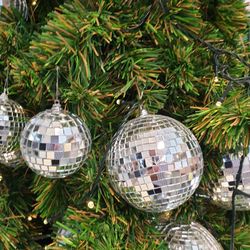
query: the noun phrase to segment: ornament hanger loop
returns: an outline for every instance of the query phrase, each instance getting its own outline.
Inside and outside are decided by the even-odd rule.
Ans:
[[[139,100],[140,101],[142,101],[144,93],[144,90],[142,90],[139,94],[138,92]]]
[[[144,94],[145,86],[144,87],[142,90],[139,90],[139,89],[137,86],[138,90],[138,95],[139,105],[140,115],[143,116],[148,115],[148,113],[146,109],[144,107],[144,103],[143,98]]]
[[[56,66],[56,94],[54,102],[56,104],[60,104],[59,97],[59,66]]]

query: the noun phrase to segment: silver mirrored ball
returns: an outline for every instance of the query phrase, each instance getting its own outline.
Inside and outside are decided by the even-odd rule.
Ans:
[[[238,171],[240,164],[240,159],[242,154],[230,154],[223,157],[223,165],[221,169],[220,176],[217,183],[215,183],[212,194],[212,198],[215,204],[223,208],[228,210],[232,209],[232,200],[233,188],[235,188],[236,182],[236,175]],[[249,148],[249,153],[245,158],[243,164],[242,175],[242,179],[239,184],[238,189],[250,195],[250,146]],[[235,206],[237,211],[245,211],[250,210],[250,198],[242,195],[237,195],[235,201]]]
[[[166,226],[161,225],[156,228],[162,233],[164,238],[168,244],[169,250],[223,250],[222,246],[218,242],[214,237],[208,230],[198,223],[192,222],[191,224],[185,225],[180,225],[171,223]]]
[[[54,104],[52,108],[38,114],[29,121],[22,132],[21,143],[21,151],[24,159],[32,170],[38,174],[50,178],[63,178],[76,172],[86,159],[91,147],[91,138],[90,133],[85,123],[81,121],[79,117],[70,113],[62,111],[60,104]]]
[[[111,148],[107,156],[107,165],[111,183],[115,190],[130,204],[138,209],[150,212],[159,212],[168,211],[176,208],[181,205],[190,198],[198,186],[203,172],[203,158],[201,149],[197,140],[188,128],[176,120],[166,116],[143,113],[140,117],[134,119],[122,126],[113,139]]]
[[[17,103],[9,98],[4,92],[0,96],[0,163],[4,164],[8,166],[14,166],[19,163],[21,159],[21,155],[19,147],[20,136],[23,129],[25,125],[26,120],[26,116],[24,111],[22,107]]]
[[[23,15],[26,19],[28,16],[28,8],[27,1],[25,0],[0,0],[0,7],[3,6],[7,8],[10,8],[11,7],[16,9],[23,14]]]

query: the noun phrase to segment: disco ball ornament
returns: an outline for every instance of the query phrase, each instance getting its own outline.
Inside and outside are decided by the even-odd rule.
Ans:
[[[188,225],[183,225],[169,224],[166,226],[161,226],[157,227],[162,233],[164,238],[168,245],[169,250],[223,250],[222,246],[218,242],[208,230],[198,223],[193,222]]]
[[[202,152],[197,140],[188,128],[179,122],[169,117],[160,115],[150,115],[143,111],[141,116],[130,121],[120,128],[113,139],[112,144],[107,156],[107,165],[111,183],[115,190],[130,204],[138,209],[150,212],[158,212],[169,211],[176,208],[181,205],[190,198],[198,186],[203,172],[203,159]]]
[[[28,16],[28,6],[26,0],[0,0],[0,7],[5,6],[3,7],[9,8],[11,7],[16,9],[23,14],[23,15],[26,19]]]
[[[76,115],[63,111],[59,103],[55,103],[52,107],[52,109],[47,110],[36,115],[29,121],[22,132],[21,141],[21,151],[24,159],[32,170],[38,174],[50,178],[63,178],[74,173],[83,163],[86,160],[88,152],[90,151],[91,141],[90,133],[86,125]]]
[[[0,163],[4,164],[8,166],[14,166],[19,163],[21,159],[21,155],[19,145],[20,136],[23,129],[25,125],[26,120],[26,116],[24,111],[22,107],[17,103],[13,100],[9,99],[5,92],[0,95]]]
[[[228,210],[232,209],[232,198],[233,190],[236,184],[236,176],[239,169],[241,156],[240,152],[238,155],[232,154],[227,155],[223,157],[223,165],[221,169],[220,176],[217,183],[216,183],[212,193],[212,199],[216,205]],[[243,164],[242,175],[242,179],[239,184],[238,189],[250,195],[250,146],[249,148],[249,153],[245,158]],[[250,198],[246,197],[242,195],[236,195],[235,200],[235,206],[237,211],[243,211],[250,210]]]

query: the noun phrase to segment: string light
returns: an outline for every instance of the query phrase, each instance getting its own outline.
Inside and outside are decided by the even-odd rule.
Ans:
[[[37,1],[35,0],[33,1],[32,2],[32,6],[35,6],[37,3]]]
[[[222,103],[221,101],[217,101],[216,104],[217,107],[219,107],[223,104]]]
[[[87,206],[89,207],[87,208],[93,209],[95,206],[93,201],[88,201]]]

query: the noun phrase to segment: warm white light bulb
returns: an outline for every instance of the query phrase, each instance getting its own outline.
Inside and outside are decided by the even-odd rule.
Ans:
[[[219,82],[219,78],[217,76],[214,78],[214,82],[217,83]]]
[[[89,201],[87,205],[89,207],[87,208],[93,209],[94,207],[95,206],[93,201]]]
[[[223,104],[222,103],[221,101],[217,101],[216,104],[217,107],[219,107]]]

